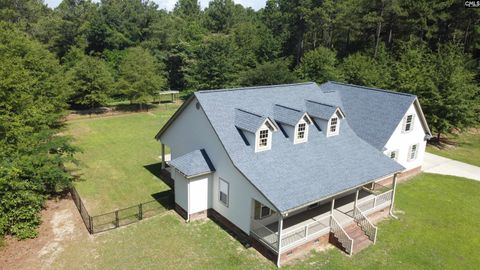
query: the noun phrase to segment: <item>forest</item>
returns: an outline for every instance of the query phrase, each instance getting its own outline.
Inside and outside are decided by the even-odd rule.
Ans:
[[[197,90],[312,81],[321,83],[331,80],[410,93],[418,96],[431,127],[439,142],[442,134],[478,125],[480,112],[480,9],[465,8],[463,1],[449,0],[430,1],[426,0],[267,0],[265,7],[257,11],[235,3],[231,0],[213,0],[203,10],[197,0],[179,0],[172,11],[161,10],[154,2],[146,0],[102,0],[98,3],[87,0],[64,0],[54,9],[49,8],[40,0],[1,0],[0,6],[0,235],[12,235],[20,239],[35,237],[40,220],[39,212],[46,198],[66,190],[74,180],[65,168],[65,162],[76,162],[72,155],[78,150],[61,134],[68,108],[94,108],[107,105],[115,101],[128,101],[134,104],[147,104],[163,90],[180,90],[184,99]]]

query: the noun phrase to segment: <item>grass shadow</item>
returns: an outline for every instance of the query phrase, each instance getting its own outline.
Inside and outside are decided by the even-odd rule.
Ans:
[[[174,185],[173,179],[170,177],[170,173],[168,171],[164,170],[162,170],[161,166],[161,162],[157,162],[159,163],[155,163],[143,166],[143,167],[153,175],[163,182],[172,189],[173,189]]]
[[[173,190],[167,190],[159,192],[150,195],[152,198],[165,208],[165,209],[170,210],[174,208],[174,201]]]

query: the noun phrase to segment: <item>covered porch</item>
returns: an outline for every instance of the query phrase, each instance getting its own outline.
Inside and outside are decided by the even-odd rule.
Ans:
[[[267,220],[267,221],[251,219],[251,235],[272,250],[278,254],[285,252],[333,231],[336,231],[341,234],[346,234],[343,229],[354,223],[370,223],[365,225],[367,230],[374,234],[372,242],[376,236],[376,228],[369,222],[366,216],[370,214],[385,208],[392,207],[394,192],[394,186],[388,187],[373,183],[357,189],[303,208],[292,211],[283,216],[276,214],[276,220]],[[350,240],[347,234],[344,238],[348,242]]]

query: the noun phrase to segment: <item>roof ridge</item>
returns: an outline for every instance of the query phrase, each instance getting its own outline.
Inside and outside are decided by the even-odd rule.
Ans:
[[[345,83],[333,81],[329,81],[326,83],[331,83],[341,85],[350,86],[358,88],[360,88],[368,90],[383,92],[393,94],[401,95],[403,96],[416,97],[416,95],[402,92],[392,91],[394,90],[389,90],[378,88],[364,86],[352,84]]]
[[[258,117],[262,118],[265,117],[261,115],[253,112],[248,111],[244,109],[239,108],[235,108],[235,110],[239,110],[239,111],[253,115]]]
[[[194,93],[199,93],[203,94],[204,93],[211,93],[229,91],[251,90],[252,90],[268,88],[273,88],[282,87],[293,86],[302,85],[317,84],[314,82],[303,82],[301,83],[282,84],[270,85],[253,86],[247,87],[227,88],[218,89],[204,90],[199,90]]]
[[[314,103],[327,106],[336,108],[340,106],[338,106],[334,105],[320,102],[308,99],[305,100],[305,101]]]
[[[294,108],[279,104],[275,103],[277,104],[274,104],[274,106],[278,106],[286,109],[292,110],[298,112],[302,112],[301,110]]]

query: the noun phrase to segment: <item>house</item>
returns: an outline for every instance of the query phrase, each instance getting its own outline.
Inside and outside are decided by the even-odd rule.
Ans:
[[[397,181],[418,173],[421,168],[426,141],[431,135],[417,98],[413,95],[333,82],[320,85],[309,83],[204,91],[197,92],[183,104],[156,136],[162,144],[162,167],[165,168],[165,145],[169,146],[172,155],[168,168],[174,181],[175,209],[188,221],[211,217],[238,236],[244,239],[278,266],[317,247],[332,243],[350,255],[375,242],[377,231],[373,221],[392,213]]]

